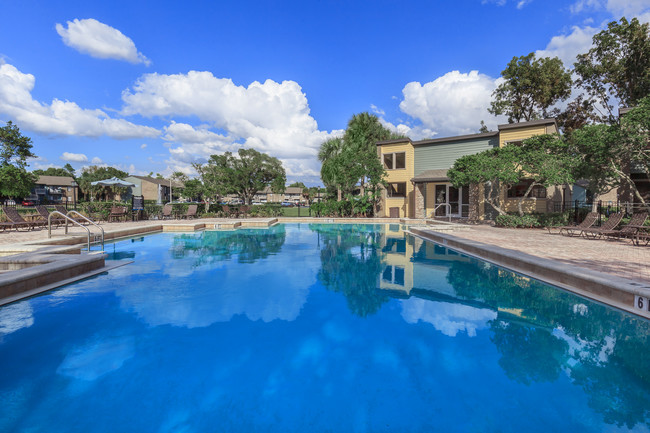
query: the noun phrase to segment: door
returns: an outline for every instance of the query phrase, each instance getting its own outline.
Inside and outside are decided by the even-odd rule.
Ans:
[[[456,218],[467,216],[469,208],[469,194],[468,187],[457,188],[449,184],[439,184],[435,186],[435,217],[446,217],[450,216]]]
[[[439,185],[435,185],[435,196],[434,194],[435,199],[434,204],[435,202],[435,217],[447,217],[447,185],[443,185],[437,184]]]

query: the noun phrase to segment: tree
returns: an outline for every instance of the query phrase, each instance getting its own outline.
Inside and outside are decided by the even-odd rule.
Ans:
[[[524,215],[522,205],[525,199],[529,197],[534,187],[539,186],[547,188],[553,185],[572,184],[576,181],[574,175],[579,164],[579,160],[574,153],[569,152],[567,143],[558,136],[546,134],[534,136],[523,141],[521,146],[515,146],[518,154],[518,163],[516,168],[522,181],[524,179],[532,181],[523,196],[518,198],[518,212],[520,216]]]
[[[75,177],[75,169],[68,163],[66,163],[63,168],[65,170],[69,173],[67,174],[74,179]]]
[[[594,99],[586,98],[582,95],[580,95],[568,104],[565,110],[558,115],[556,119],[560,128],[565,136],[570,136],[572,132],[586,125],[595,123],[599,121],[599,117],[595,113],[595,104]]]
[[[572,153],[568,151],[568,146],[558,135],[540,135],[524,140],[521,145],[509,144],[501,148],[494,148],[476,154],[463,156],[457,160],[448,172],[448,176],[455,187],[485,183],[488,189],[485,200],[501,215],[507,213],[501,208],[500,199],[504,193],[504,188],[508,188],[524,180],[530,181],[528,187],[523,196],[518,198],[518,214],[523,216],[523,203],[530,195],[533,189],[537,186],[546,188],[550,186],[574,182],[574,174],[579,163],[579,159]]]
[[[481,127],[480,125],[479,133],[487,133],[491,131],[489,129],[483,120],[481,120],[480,123]]]
[[[616,187],[625,187],[629,189],[640,204],[650,209],[645,197],[641,194],[629,173],[631,164],[641,168],[647,177],[650,172],[650,155],[647,150],[650,142],[650,96],[640,100],[638,106],[621,117],[620,124],[607,125],[603,124],[586,126],[573,132],[570,138],[571,152],[580,155],[581,161],[578,172],[580,177],[590,181],[589,189],[596,193],[604,193]]]
[[[344,173],[344,166],[343,155],[344,143],[342,138],[332,138],[321,144],[318,155],[319,160],[321,163],[321,178],[326,186],[337,190],[337,200],[341,201]]]
[[[56,176],[71,177],[69,171],[63,168],[50,167],[45,170],[39,169],[33,171],[34,174],[40,176]]]
[[[358,186],[365,201],[369,201],[374,207],[379,202],[381,189],[386,173],[381,161],[378,159],[376,142],[393,138],[402,138],[402,136],[393,134],[381,124],[377,116],[364,112],[353,116],[348,123],[347,128],[343,137],[329,139],[320,145],[319,158],[322,164],[321,171],[321,178],[328,189],[336,189],[338,200],[352,195]]]
[[[456,160],[452,168],[448,170],[447,175],[454,186],[459,187],[474,184],[486,184],[486,202],[501,215],[507,214],[501,207],[500,200],[504,187],[515,184],[519,181],[519,175],[516,170],[517,156],[513,145],[508,145],[502,148],[494,148],[475,154],[465,155]]]
[[[638,19],[634,18],[629,22],[624,17],[618,22],[611,22],[606,29],[596,34],[593,38],[593,46],[587,53],[579,55],[573,69],[578,76],[577,85],[586,91],[587,95],[606,111],[598,113],[601,121],[612,123],[617,123],[617,117],[614,111],[614,100],[618,100],[623,106],[635,106],[643,98],[650,95],[650,28],[648,23],[641,24]]]
[[[307,201],[310,206],[314,201],[318,195],[320,190],[318,187],[304,187],[302,193],[303,196]]]
[[[537,59],[533,52],[526,56],[514,57],[500,74],[505,81],[497,87],[492,94],[493,100],[488,111],[495,115],[507,114],[509,123],[515,123],[548,117],[551,113],[548,109],[557,102],[565,100],[570,96],[572,83],[571,74],[565,69],[561,60],[557,57]]]
[[[307,188],[306,187],[304,183],[300,182],[295,182],[291,184],[290,183],[289,187],[297,187],[303,189]]]
[[[20,132],[19,128],[10,121],[8,121],[5,127],[0,127],[0,196],[4,196],[15,199],[24,197],[30,194],[34,183],[37,179],[36,175],[27,171],[27,159],[36,156],[30,151],[33,146],[30,138],[23,136]]]
[[[107,192],[112,194],[121,193],[126,191],[126,187],[110,186],[112,187],[100,186],[95,186],[91,185],[92,182],[102,180],[108,179],[115,177],[122,179],[129,174],[125,172],[113,167],[90,166],[83,169],[81,175],[78,179],[79,187],[85,198],[89,198],[97,200]]]
[[[222,155],[212,155],[207,164],[200,167],[199,172],[205,185],[207,185],[206,191],[218,196],[229,194],[235,194],[242,198],[246,204],[250,205],[255,194],[265,188],[270,186],[274,193],[282,193],[285,189],[286,173],[280,160],[252,149],[240,149],[237,157],[228,151]]]

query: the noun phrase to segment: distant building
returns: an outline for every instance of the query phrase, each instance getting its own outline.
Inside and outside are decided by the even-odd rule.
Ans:
[[[67,202],[72,202],[76,201],[77,187],[72,177],[64,176],[39,176],[32,190],[32,194],[26,199],[43,203],[52,203],[59,204]]]
[[[132,196],[143,196],[145,200],[155,200],[157,204],[162,204],[167,203],[171,200],[170,191],[170,185],[171,187],[171,192],[173,193],[174,188],[183,188],[184,184],[173,181],[170,184],[170,180],[166,179],[160,179],[143,176],[128,176],[124,180],[132,183],[136,186],[129,189]]]

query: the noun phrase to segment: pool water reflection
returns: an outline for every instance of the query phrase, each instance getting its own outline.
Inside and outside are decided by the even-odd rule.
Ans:
[[[650,400],[650,323],[644,320],[597,304],[406,234],[400,225],[317,225],[296,224],[256,230],[157,235],[119,242],[107,248],[111,259],[136,261],[110,273],[0,308],[0,431],[96,432],[165,431],[405,431],[502,431],[648,431]]]

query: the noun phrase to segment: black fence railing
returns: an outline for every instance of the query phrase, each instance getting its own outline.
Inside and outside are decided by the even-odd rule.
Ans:
[[[603,216],[608,217],[611,213],[623,212],[625,217],[629,217],[635,213],[640,212],[647,212],[647,208],[641,204],[637,203],[614,201],[580,201],[576,200],[571,202],[567,201],[552,201],[552,212],[570,212],[569,219],[578,224],[583,220],[589,212],[597,212],[599,216],[597,224],[600,225]]]

